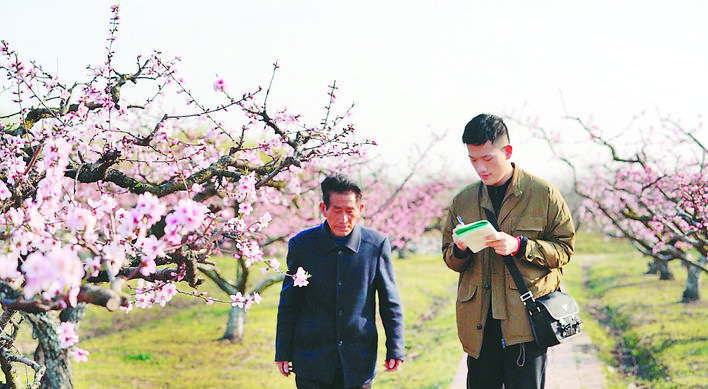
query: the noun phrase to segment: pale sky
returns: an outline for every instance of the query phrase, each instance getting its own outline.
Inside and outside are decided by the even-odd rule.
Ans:
[[[476,178],[459,137],[466,122],[480,112],[503,114],[522,112],[524,116],[538,117],[542,125],[555,129],[574,128],[572,123],[562,120],[564,107],[574,116],[589,118],[608,130],[623,130],[640,112],[657,110],[696,124],[701,111],[708,107],[708,1],[526,1],[412,1],[338,1],[334,0],[222,1],[132,0],[120,2],[121,20],[116,47],[119,63],[126,65],[125,72],[132,71],[138,53],[148,54],[154,49],[182,57],[182,75],[196,92],[208,94],[217,75],[227,81],[231,90],[245,92],[268,83],[274,60],[282,66],[276,78],[272,103],[301,112],[315,124],[326,101],[327,86],[336,79],[342,108],[354,101],[354,120],[363,135],[376,138],[388,162],[405,165],[411,144],[427,145],[430,133],[448,132],[448,137],[435,156],[452,175],[471,180]],[[111,2],[102,0],[48,1],[4,1],[0,9],[0,39],[7,40],[23,59],[35,59],[64,79],[83,74],[84,65],[103,62]],[[509,125],[517,163],[546,178],[555,179],[548,157],[521,127]]]

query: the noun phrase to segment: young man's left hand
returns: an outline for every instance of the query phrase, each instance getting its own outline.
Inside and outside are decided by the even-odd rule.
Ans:
[[[505,232],[501,231],[493,235],[486,236],[486,240],[487,246],[492,248],[498,254],[503,256],[506,255],[512,255],[517,253],[519,249],[519,240],[514,236],[509,235]]]

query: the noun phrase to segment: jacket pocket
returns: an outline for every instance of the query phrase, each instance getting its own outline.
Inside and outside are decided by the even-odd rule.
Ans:
[[[536,297],[549,293],[548,288],[556,287],[560,280],[557,269],[550,269],[521,261],[517,261],[517,266],[527,287],[534,295]],[[508,269],[505,272],[505,280],[509,288],[516,291],[518,289]]]
[[[477,285],[467,284],[464,283],[458,286],[458,301],[463,303],[472,300],[476,293],[477,289]]]
[[[530,239],[535,239],[539,238],[542,232],[545,225],[545,218],[536,216],[532,217],[525,216],[520,219],[516,225],[514,231],[513,235],[522,235]]]

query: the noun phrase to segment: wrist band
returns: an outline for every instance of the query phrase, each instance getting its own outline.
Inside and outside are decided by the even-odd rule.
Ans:
[[[510,255],[514,256],[518,253],[521,247],[521,237],[519,235],[515,236],[515,237],[517,241],[517,249]]]

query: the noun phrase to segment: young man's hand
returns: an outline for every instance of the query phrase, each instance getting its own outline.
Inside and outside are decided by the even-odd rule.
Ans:
[[[456,236],[458,235],[453,232],[452,234],[452,238],[454,243],[458,248],[459,250],[464,251],[468,248],[466,244]],[[457,225],[459,226],[458,227],[463,224],[461,223]]]
[[[487,246],[492,248],[497,254],[502,255],[514,255],[519,251],[520,242],[518,238],[510,235],[502,231],[495,234],[485,237],[486,239]]]

